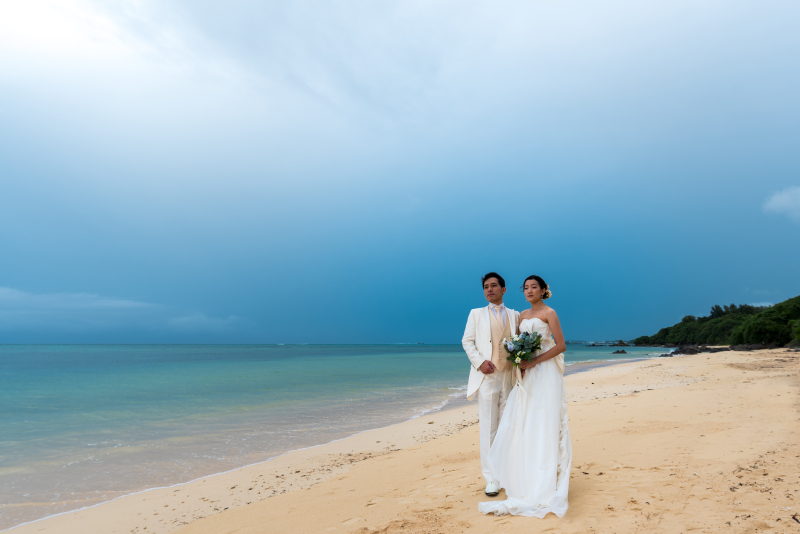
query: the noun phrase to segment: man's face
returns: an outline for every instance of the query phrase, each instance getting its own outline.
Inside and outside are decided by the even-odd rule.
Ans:
[[[499,282],[496,278],[492,277],[485,280],[483,287],[486,300],[493,304],[498,304],[502,302],[504,293],[506,292],[506,288],[500,286]]]

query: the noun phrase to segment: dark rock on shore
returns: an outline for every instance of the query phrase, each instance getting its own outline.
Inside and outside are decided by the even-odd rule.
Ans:
[[[701,353],[711,353],[728,351],[733,349],[730,347],[709,347],[705,345],[679,345],[674,352],[674,354],[678,354],[689,355]]]
[[[750,344],[744,345],[735,345],[730,347],[731,350],[736,351],[744,351],[761,350],[769,348],[767,345],[761,344]]]

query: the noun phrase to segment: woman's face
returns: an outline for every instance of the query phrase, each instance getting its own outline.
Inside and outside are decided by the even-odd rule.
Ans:
[[[523,290],[526,300],[531,303],[541,300],[543,295],[544,291],[536,280],[527,280],[524,285]]]

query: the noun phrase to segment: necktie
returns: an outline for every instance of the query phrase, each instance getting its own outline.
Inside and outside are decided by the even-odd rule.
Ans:
[[[493,306],[493,309],[497,318],[501,321],[504,326],[505,324],[505,319],[502,314],[502,306],[495,306],[497,305]]]

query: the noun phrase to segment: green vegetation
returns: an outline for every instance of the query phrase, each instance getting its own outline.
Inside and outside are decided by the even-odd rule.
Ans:
[[[783,346],[789,343],[800,344],[800,295],[770,307],[760,307],[745,305],[713,306],[708,317],[686,316],[676,325],[662,329],[653,336],[641,336],[632,342],[638,345],[692,344],[736,345],[741,344],[775,344]]]

